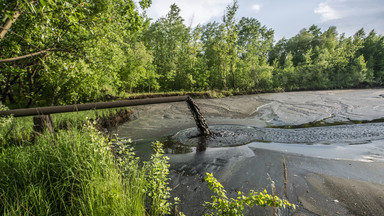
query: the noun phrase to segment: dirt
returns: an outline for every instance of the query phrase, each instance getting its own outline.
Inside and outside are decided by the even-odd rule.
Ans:
[[[332,176],[322,175],[310,174],[307,178],[312,187],[319,193],[323,195],[332,199],[330,201],[338,204],[348,210],[347,213],[353,215],[380,215],[383,213],[384,201],[384,186],[381,184],[377,184],[369,182],[361,181],[350,179],[345,179]]]
[[[101,116],[96,119],[91,119],[91,122],[96,122],[95,127],[100,131],[106,134],[111,134],[112,131],[116,130],[117,127],[122,124],[125,123],[131,119],[132,111],[127,109],[120,109],[122,110],[118,110],[115,114],[107,116]]]

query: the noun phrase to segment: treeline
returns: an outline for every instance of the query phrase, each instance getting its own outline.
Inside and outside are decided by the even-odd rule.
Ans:
[[[343,34],[339,35],[335,27],[331,27],[325,31],[314,25],[301,31],[294,37],[274,42],[274,31],[264,26],[256,18],[247,18],[235,19],[238,6],[237,0],[228,6],[221,22],[213,22],[192,28],[185,25],[178,6],[173,3],[167,15],[153,22],[144,15],[140,15],[132,1],[106,1],[102,4],[95,0],[80,4],[75,1],[34,1],[28,5],[26,1],[20,0],[17,4],[9,2],[2,17],[15,15],[17,11],[23,11],[6,34],[0,41],[0,79],[2,83],[0,91],[2,102],[23,106],[74,103],[107,99],[106,95],[117,95],[127,92],[148,92],[181,90],[194,91],[214,89],[225,90],[265,91],[275,89],[287,90],[326,89],[382,86],[384,79],[384,37],[372,31],[367,35],[362,28],[353,36],[347,37]],[[145,9],[151,1],[141,1],[140,5]],[[36,55],[14,60],[31,53]]]

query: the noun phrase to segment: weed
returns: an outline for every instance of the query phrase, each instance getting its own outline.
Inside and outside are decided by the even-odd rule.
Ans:
[[[276,196],[269,195],[266,190],[260,192],[256,192],[252,190],[246,195],[239,191],[236,199],[227,197],[225,189],[222,185],[217,179],[213,177],[213,174],[207,173],[205,179],[208,183],[208,188],[216,194],[211,196],[213,202],[205,202],[205,206],[212,212],[205,215],[215,215],[215,211],[219,215],[230,215],[232,216],[243,215],[243,211],[246,205],[250,207],[256,206],[260,206],[264,207],[268,206],[275,207],[287,207],[291,206],[295,209],[295,205],[291,204],[287,200],[283,200]]]

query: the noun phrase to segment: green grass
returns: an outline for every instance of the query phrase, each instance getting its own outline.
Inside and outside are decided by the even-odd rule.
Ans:
[[[7,118],[0,118],[0,149],[5,148],[9,146],[22,146],[29,145],[33,140],[34,135],[33,128],[33,116],[29,116],[27,117],[21,117],[15,118],[11,117]],[[92,110],[75,112],[52,114],[52,118],[55,130],[64,129],[71,127],[81,128],[88,120],[102,118],[112,116],[117,112],[125,109],[121,108],[112,109]]]
[[[6,120],[2,119],[0,134],[2,138],[2,148],[0,148],[0,214],[5,215],[149,215],[158,215],[169,212],[172,204],[168,202],[169,197],[169,189],[163,175],[154,176],[154,171],[161,174],[168,173],[168,165],[160,150],[155,152],[151,160],[143,164],[133,153],[133,149],[121,144],[114,144],[120,148],[113,148],[108,138],[95,129],[93,125],[85,120],[101,115],[110,115],[116,111],[111,110],[101,113],[84,112],[52,115],[56,129],[54,133],[45,132],[40,135],[33,135],[32,128],[32,118],[15,118]],[[160,190],[153,191],[152,187],[156,184],[161,186]],[[66,127],[63,129],[58,126],[65,123]]]
[[[144,200],[145,192],[130,190],[131,182],[123,181],[119,170],[116,166],[115,159],[110,150],[109,144],[102,135],[91,128],[63,130],[53,134],[45,133],[41,136],[35,137],[35,145],[14,147],[3,150],[0,156],[0,182],[1,212],[6,215],[22,215],[29,213],[36,215],[145,215]],[[144,170],[140,170],[130,174],[129,179],[135,179],[139,176],[143,176]],[[136,182],[135,188],[145,188],[145,182]],[[124,187],[128,183],[129,187]]]
[[[24,145],[28,145],[31,141],[33,137],[33,117],[22,117],[15,119],[11,117],[9,118],[0,118],[0,150],[9,146]]]
[[[247,90],[233,89],[223,90],[219,90],[215,89],[211,90],[186,91],[182,90],[178,91],[158,92],[148,93],[143,92],[141,93],[122,93],[116,98],[124,99],[147,98],[157,97],[176,96],[190,95],[194,98],[220,98],[229,96],[242,95],[252,94],[277,92],[281,92],[285,91],[281,88],[274,88],[273,89],[269,89]]]

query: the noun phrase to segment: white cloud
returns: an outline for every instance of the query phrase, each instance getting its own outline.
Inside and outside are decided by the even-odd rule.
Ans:
[[[383,0],[323,0],[323,3],[319,4],[315,11],[315,13],[320,15],[322,23],[319,25],[323,28],[327,28],[330,26],[336,26],[339,32],[342,32],[349,36],[354,34],[358,30],[363,27],[368,33],[371,29],[375,29],[379,34],[383,34],[384,30],[384,4]]]
[[[323,30],[331,26],[336,26],[339,32],[354,33],[353,31],[362,27],[369,29],[373,28],[380,34],[384,34],[384,0],[298,0],[294,1],[280,0],[239,0],[239,9],[236,17],[254,17],[264,24],[276,31],[276,35],[287,36],[292,36],[298,32],[302,28],[315,24],[321,26]],[[148,10],[148,16],[156,20],[162,16],[164,16],[169,12],[171,4],[176,3],[181,9],[181,15],[185,20],[186,25],[194,27],[198,24],[204,24],[214,20],[221,21],[223,15],[227,5],[231,4],[234,0],[153,0],[151,6]],[[276,17],[285,19],[277,19]],[[255,6],[260,5],[261,7]]]
[[[255,12],[259,12],[261,9],[261,5],[257,4],[253,4],[255,5],[252,5],[251,9],[252,7],[252,11],[253,9]]]
[[[322,18],[323,23],[324,22],[332,20],[334,20],[342,18],[342,16],[340,12],[334,9],[330,6],[329,7],[328,1],[326,2],[320,3],[316,9],[313,11],[317,14],[320,14]]]
[[[161,17],[166,15],[170,10],[170,6],[174,3],[179,6],[181,10],[180,14],[185,20],[185,24],[195,26],[199,24],[204,24],[208,22],[215,17],[219,17],[223,15],[227,5],[228,5],[233,1],[231,0],[187,0],[189,1],[181,0],[155,0],[152,4],[148,11],[148,15],[155,20]]]

